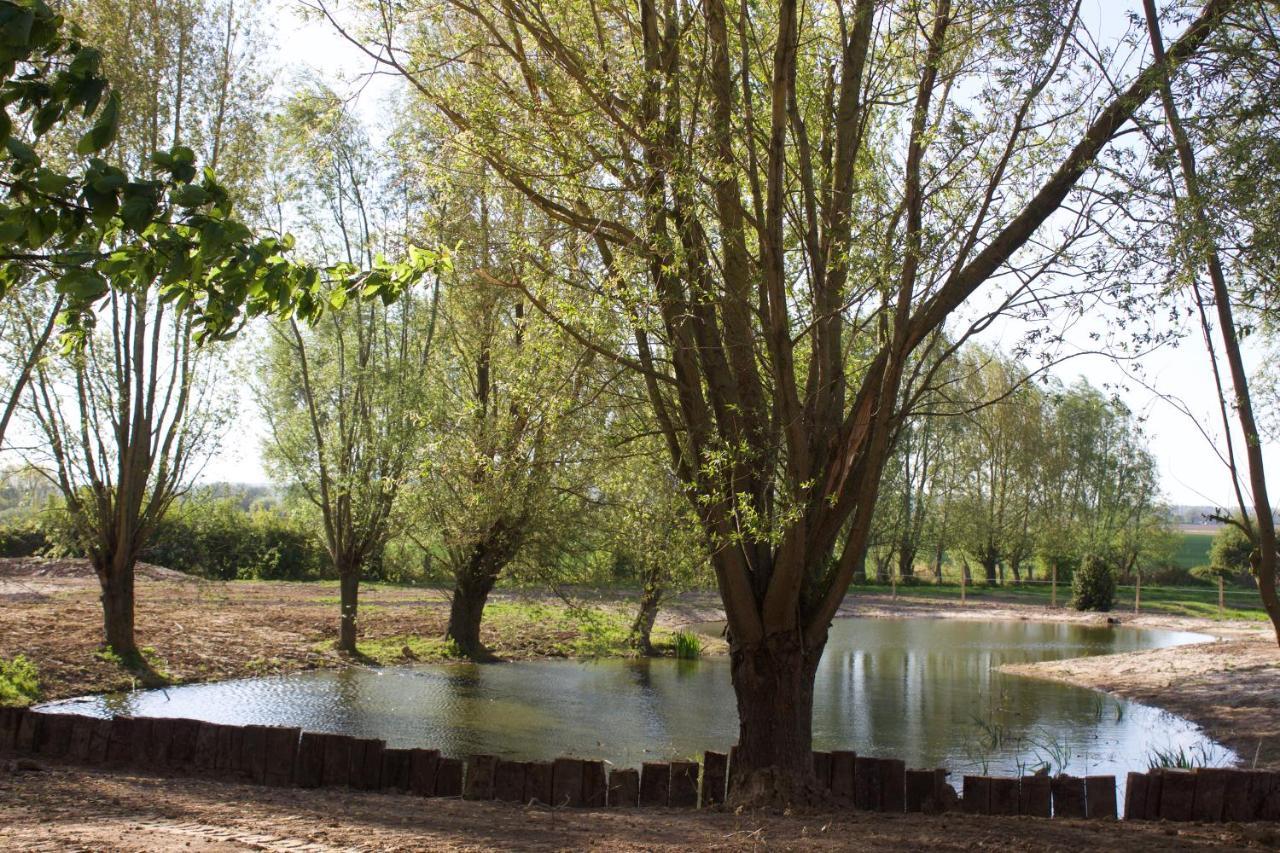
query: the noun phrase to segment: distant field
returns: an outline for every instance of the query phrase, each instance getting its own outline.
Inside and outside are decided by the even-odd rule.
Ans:
[[[1190,532],[1184,528],[1178,550],[1175,555],[1174,562],[1179,568],[1188,569],[1209,564],[1209,551],[1215,530]]]

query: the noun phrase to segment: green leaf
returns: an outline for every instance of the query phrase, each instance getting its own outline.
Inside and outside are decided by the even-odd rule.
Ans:
[[[106,279],[96,271],[88,268],[79,267],[71,269],[64,273],[57,285],[58,291],[78,301],[87,302],[93,301],[105,295],[109,288]]]
[[[124,226],[135,233],[140,233],[152,222],[158,209],[158,197],[157,188],[152,184],[135,182],[127,185],[123,193],[119,214]]]
[[[77,145],[77,152],[82,155],[88,155],[102,150],[114,141],[118,129],[119,103],[118,95],[112,93],[91,129],[82,136]]]

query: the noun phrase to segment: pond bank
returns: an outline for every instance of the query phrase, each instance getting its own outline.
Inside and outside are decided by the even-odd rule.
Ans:
[[[329,645],[336,622],[336,584],[319,583],[202,581],[157,567],[145,568],[138,583],[138,631],[155,664],[174,683],[200,682],[366,664],[337,654]],[[1006,671],[1105,691],[1173,712],[1202,726],[1210,737],[1232,748],[1247,763],[1280,767],[1280,651],[1260,623],[1228,622],[1155,614],[1114,614],[1123,625],[1201,632],[1216,638],[1212,643],[1099,657],[1010,666]],[[82,561],[28,561],[0,560],[0,659],[23,653],[38,665],[44,701],[135,687],[132,677],[117,665],[94,655],[101,641],[96,581]],[[590,627],[567,620],[565,601],[548,592],[499,592],[483,638],[503,657],[516,660],[618,653],[617,633],[631,615],[625,592],[574,590],[570,599],[600,616]],[[361,644],[376,653],[376,662],[395,663],[445,659],[441,636],[447,616],[447,596],[443,590],[371,586],[362,594]],[[844,617],[1009,620],[1090,623],[1106,622],[1106,617],[1022,603],[973,600],[971,604],[870,594],[856,587],[839,614]],[[665,606],[658,623],[663,631],[724,618],[715,593],[693,592],[676,597]],[[724,650],[708,639],[708,653]]]
[[[330,789],[298,790],[84,769],[47,762],[40,771],[20,772],[0,758],[0,849],[127,851],[273,851],[400,850],[463,851],[496,849],[661,851],[766,849],[841,850],[849,848],[907,850],[969,850],[974,849],[1072,851],[1089,848],[1184,850],[1261,848],[1276,845],[1280,837],[1274,825],[1210,825],[978,816],[960,814],[895,816],[852,812],[794,815],[653,809],[553,809],[492,802],[416,798]]]

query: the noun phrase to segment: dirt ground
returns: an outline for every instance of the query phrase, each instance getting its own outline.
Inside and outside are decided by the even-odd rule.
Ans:
[[[40,771],[17,772],[0,760],[0,850],[43,851],[276,851],[401,850],[460,851],[501,849],[658,851],[768,849],[797,850],[873,849],[878,850],[1015,850],[1066,851],[1125,848],[1134,850],[1265,849],[1280,845],[1280,828],[1264,825],[1206,825],[925,815],[893,816],[859,813],[790,816],[723,812],[684,812],[670,809],[574,810],[327,790],[309,791],[274,789],[194,779],[168,779],[98,772],[46,763]]]
[[[581,812],[331,791],[284,791],[194,779],[166,780],[47,764],[25,772],[0,757],[0,850],[362,850],[585,849],[659,850],[768,848],[987,849],[1074,850],[1098,844],[1133,844],[1148,849],[1280,847],[1280,828],[1094,823],[949,816],[905,818],[856,814],[796,816],[660,811]],[[200,581],[157,567],[143,567],[138,585],[138,633],[161,669],[175,681],[214,680],[310,668],[358,665],[327,649],[335,628],[335,585]],[[1156,615],[1120,616],[1123,624],[1201,632],[1213,637],[1209,642],[1160,650],[1009,667],[1014,672],[1105,690],[1177,713],[1200,724],[1209,736],[1233,748],[1246,764],[1280,767],[1280,654],[1272,636],[1259,625]],[[39,665],[45,699],[131,687],[130,679],[117,666],[94,655],[101,641],[96,582],[79,561],[0,561],[0,658],[23,653]],[[1105,622],[1106,617],[1019,603],[920,601],[854,592],[841,616]],[[443,633],[448,598],[439,590],[374,588],[362,595],[361,634],[366,639]],[[563,638],[540,623],[484,639],[505,658],[546,656]],[[668,627],[723,618],[714,593],[688,593],[668,603],[660,621]],[[592,607],[626,609],[620,596],[607,592],[569,592]],[[548,593],[507,593],[496,600],[560,601]]]
[[[139,643],[155,666],[173,683],[222,680],[319,668],[364,665],[336,653],[331,646],[337,630],[337,583],[207,581],[155,566],[142,565],[137,578],[136,629]],[[97,582],[86,560],[0,559],[0,659],[23,654],[38,665],[44,701],[137,687],[132,675],[95,654],[101,645],[101,609]],[[360,642],[411,635],[433,638],[443,637],[448,615],[448,597],[444,590],[369,586],[360,592]],[[490,624],[482,627],[482,640],[504,660],[560,656],[570,633],[548,622],[531,621],[497,632]],[[659,622],[662,627],[719,618],[712,596],[704,594],[668,610]],[[631,607],[616,595],[571,590],[567,593],[575,603],[629,614]],[[562,606],[564,599],[546,592],[497,591],[490,599]]]

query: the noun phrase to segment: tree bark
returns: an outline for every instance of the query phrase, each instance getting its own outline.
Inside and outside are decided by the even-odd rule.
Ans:
[[[484,608],[497,578],[485,574],[474,576],[464,573],[455,579],[446,638],[453,641],[462,655],[474,659],[485,659],[493,656],[480,640],[480,629]]]
[[[630,631],[630,645],[643,655],[652,656],[655,651],[652,645],[651,634],[658,613],[663,591],[659,582],[651,575],[646,579],[640,598],[637,614]]]
[[[823,647],[804,649],[799,631],[766,636],[760,643],[752,645],[731,643],[731,673],[736,695],[739,718],[739,743],[733,767],[733,801],[740,804],[806,803],[823,797],[813,773],[811,732],[812,728],[814,677]]]
[[[340,585],[340,624],[338,650],[351,654],[357,654],[358,595],[361,571],[359,566],[343,565],[339,567]]]
[[[104,620],[104,639],[106,646],[129,666],[136,666],[142,662],[135,635],[134,563],[132,559],[117,557],[96,561],[95,569],[100,583]]]

